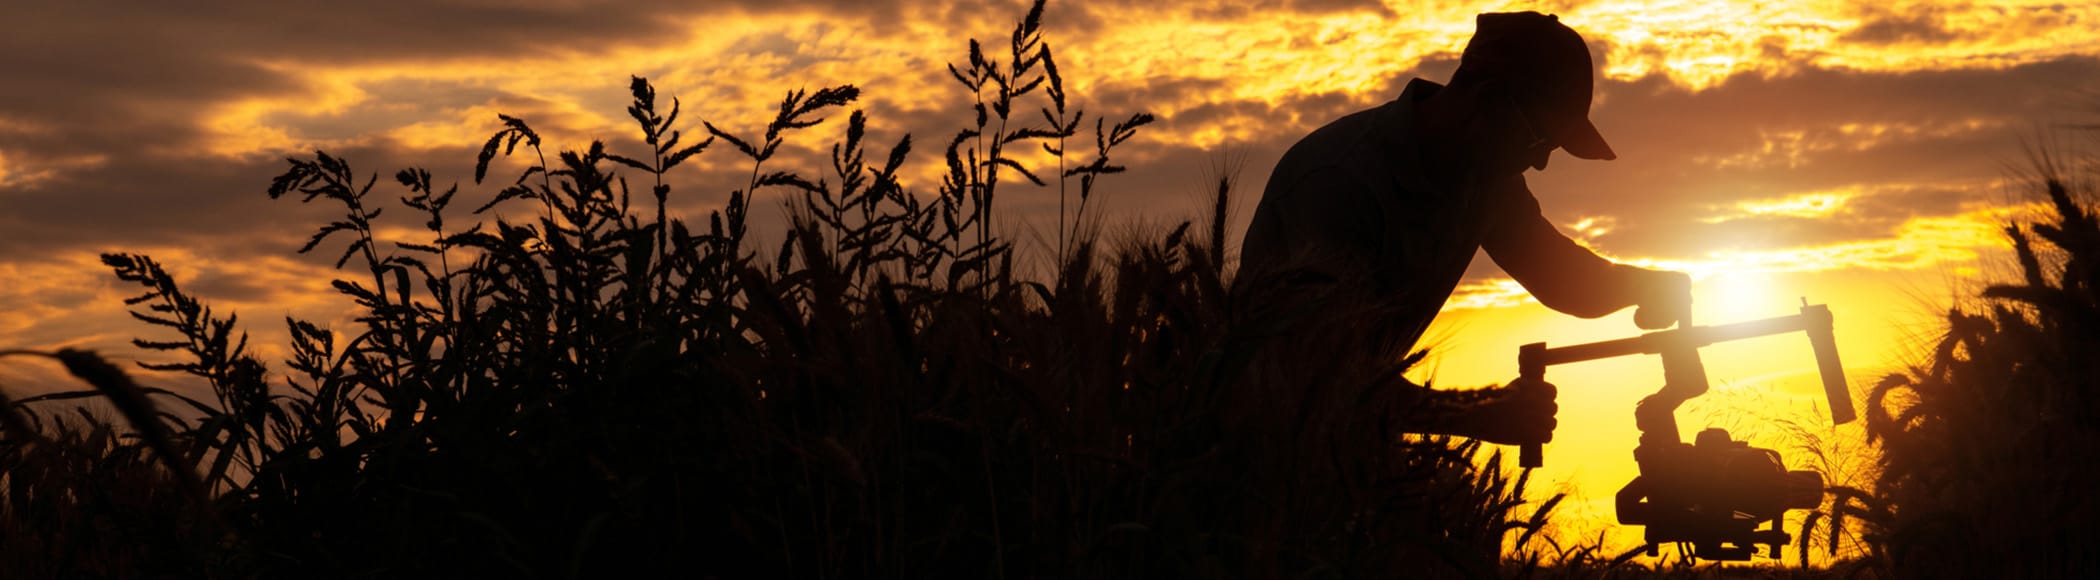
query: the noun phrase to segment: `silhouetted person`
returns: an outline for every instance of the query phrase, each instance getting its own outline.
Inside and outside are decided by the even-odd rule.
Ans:
[[[1322,284],[1347,300],[1371,301],[1370,315],[1306,326],[1293,332],[1324,332],[1336,325],[1371,325],[1373,360],[1395,364],[1413,348],[1480,248],[1544,305],[1570,315],[1593,319],[1637,304],[1636,323],[1643,328],[1663,328],[1683,320],[1690,308],[1688,276],[1611,263],[1561,234],[1543,216],[1522,175],[1527,168],[1543,170],[1555,148],[1584,159],[1609,160],[1616,156],[1587,118],[1592,90],[1592,63],[1583,39],[1554,16],[1525,12],[1482,14],[1448,86],[1414,78],[1396,100],[1339,119],[1307,135],[1286,153],[1273,171],[1242,247],[1241,284]],[[1556,408],[1552,385],[1537,383],[1471,391],[1439,391],[1406,384],[1404,431],[1460,435],[1509,444],[1550,441]]]

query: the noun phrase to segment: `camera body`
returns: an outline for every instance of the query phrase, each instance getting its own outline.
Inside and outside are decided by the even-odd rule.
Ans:
[[[1812,509],[1818,505],[1824,488],[1821,474],[1811,471],[1788,471],[1775,450],[1752,447],[1716,427],[1699,432],[1694,444],[1661,441],[1642,445],[1634,451],[1642,473],[1620,490],[1616,498],[1617,517],[1622,524],[1644,526],[1649,554],[1654,556],[1662,543],[1689,542],[1694,557],[1712,560],[1747,560],[1755,553],[1757,543],[1769,546],[1769,556],[1776,558],[1791,539],[1780,527],[1787,509]]]

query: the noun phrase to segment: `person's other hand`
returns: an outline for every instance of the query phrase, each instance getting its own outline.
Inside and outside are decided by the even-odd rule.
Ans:
[[[1654,270],[1636,270],[1635,291],[1638,296],[1634,322],[1640,328],[1646,330],[1664,329],[1681,323],[1689,324],[1691,306],[1690,277],[1682,272]]]
[[[1456,420],[1452,434],[1496,443],[1513,445],[1550,442],[1557,423],[1557,387],[1542,380],[1520,378],[1506,387],[1498,388],[1483,402],[1463,412]]]

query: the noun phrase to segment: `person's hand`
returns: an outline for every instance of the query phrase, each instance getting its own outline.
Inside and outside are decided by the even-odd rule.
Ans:
[[[1502,444],[1513,445],[1550,442],[1557,423],[1557,387],[1542,380],[1520,378],[1506,387],[1491,389],[1488,397],[1481,403],[1462,412],[1455,418],[1451,434]]]
[[[1691,300],[1691,282],[1689,276],[1681,272],[1654,270],[1635,270],[1634,291],[1637,296],[1634,320],[1638,327],[1645,330],[1658,330],[1681,324],[1690,325]]]

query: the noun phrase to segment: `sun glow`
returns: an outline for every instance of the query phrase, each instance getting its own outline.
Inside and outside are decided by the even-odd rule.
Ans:
[[[1750,311],[1761,305],[1767,306],[1785,301],[1771,282],[1771,275],[1755,272],[1724,272],[1712,275],[1695,288],[1695,323],[1721,323],[1736,322],[1743,312]]]

